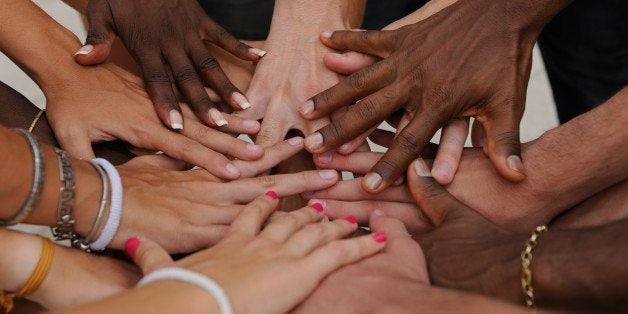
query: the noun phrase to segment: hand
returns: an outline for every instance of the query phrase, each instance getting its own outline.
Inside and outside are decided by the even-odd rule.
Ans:
[[[400,303],[392,300],[402,300],[401,294],[408,285],[429,285],[430,281],[428,276],[425,258],[420,246],[411,238],[404,226],[400,221],[383,216],[383,212],[376,212],[370,216],[371,232],[384,232],[388,236],[387,247],[380,253],[372,257],[344,267],[333,273],[323,281],[317,289],[296,309],[295,313],[344,313],[391,312],[408,311]],[[419,295],[411,296],[404,296],[415,300]]]
[[[47,84],[44,90],[47,98],[47,117],[61,146],[74,156],[87,159],[94,158],[91,142],[108,141],[118,138],[134,146],[150,150],[161,151],[170,156],[204,168],[216,176],[227,179],[236,179],[242,175],[241,170],[234,166],[224,154],[245,160],[257,160],[265,154],[263,148],[252,145],[204,125],[196,120],[189,110],[183,106],[188,117],[184,129],[178,133],[167,129],[160,122],[152,107],[140,80],[131,74],[112,64],[105,64],[92,68],[72,67],[67,69],[67,74],[76,77],[74,81]],[[260,130],[258,121],[243,120],[230,115],[226,117],[230,123],[220,129],[227,132],[253,134]]]
[[[120,37],[141,68],[148,93],[162,122],[174,129],[182,129],[183,119],[181,108],[177,102],[170,77],[163,64],[163,59],[167,62],[172,72],[177,87],[186,98],[199,119],[211,125],[225,125],[224,119],[205,91],[203,82],[208,85],[234,110],[246,109],[250,107],[249,102],[227,77],[216,60],[207,50],[204,41],[217,45],[232,54],[244,60],[255,61],[266,53],[260,50],[252,48],[239,41],[210,19],[195,0],[126,1],[122,0],[90,0],[88,9],[89,30],[85,45],[75,55],[76,61],[84,65],[93,65],[103,62],[107,59],[116,34]]]
[[[180,162],[173,161],[161,156],[144,156],[136,159],[118,168],[125,193],[123,201],[124,209],[120,227],[109,248],[121,249],[126,239],[132,236],[141,236],[154,239],[170,253],[186,253],[203,248],[215,243],[223,237],[232,221],[249,201],[271,189],[284,196],[327,188],[338,181],[337,171],[330,170],[304,172],[293,174],[262,177],[225,182],[201,170],[180,171],[182,166]],[[100,198],[100,179],[91,166],[77,163],[77,185],[89,187],[81,189],[81,195],[77,194],[76,227],[77,232],[84,235],[90,230]],[[302,149],[302,140],[296,146],[285,141],[268,150],[265,157],[256,162],[234,161],[236,165],[253,176],[272,168],[278,163]],[[83,172],[78,167],[89,167]]]
[[[337,147],[375,126],[398,110],[404,108],[410,119],[398,136],[388,152],[366,177],[363,186],[367,191],[378,192],[393,183],[405,170],[412,160],[422,151],[436,131],[454,118],[474,116],[483,124],[487,134],[487,152],[498,172],[511,181],[521,181],[526,177],[520,155],[519,125],[524,109],[526,88],[530,69],[533,44],[544,23],[566,4],[562,1],[546,6],[531,6],[524,8],[522,4],[507,2],[496,6],[487,2],[458,2],[424,21],[392,31],[380,32],[324,32],[321,37],[322,43],[334,49],[357,51],[385,58],[378,63],[352,75],[334,87],[314,97],[303,105],[301,112],[306,119],[315,119],[328,114],[344,106],[355,104],[342,118],[307,138],[306,147],[310,152],[321,153]],[[454,63],[454,71],[441,70]],[[446,42],[432,38],[446,38]]]
[[[352,239],[341,240],[357,230],[357,224],[341,219],[331,222],[320,222],[323,217],[323,212],[314,207],[307,207],[285,215],[271,222],[260,232],[262,225],[278,204],[278,200],[271,192],[265,196],[261,196],[245,207],[233,223],[225,239],[212,248],[198,252],[175,263],[165,251],[153,242],[137,238],[127,241],[127,251],[146,274],[164,267],[174,266],[183,267],[203,274],[214,280],[226,291],[235,313],[283,313],[289,311],[307,297],[325,277],[340,267],[357,262],[382,250],[386,243],[386,234],[380,232]]]

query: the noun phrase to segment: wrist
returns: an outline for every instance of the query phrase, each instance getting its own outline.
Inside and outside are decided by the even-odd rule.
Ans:
[[[317,1],[303,1],[285,0],[276,2],[270,31],[269,40],[274,37],[281,39],[286,37],[313,37],[315,43],[319,43],[318,38],[321,32],[329,30],[337,30],[350,29],[358,26],[355,22],[356,18],[355,5],[349,4],[349,1],[327,0]],[[294,32],[296,28],[300,32]]]
[[[75,159],[73,162],[74,171],[76,182],[76,187],[75,191],[76,199],[74,212],[75,220],[75,232],[85,237],[90,231],[97,214],[102,194],[102,181],[98,172],[89,162]]]

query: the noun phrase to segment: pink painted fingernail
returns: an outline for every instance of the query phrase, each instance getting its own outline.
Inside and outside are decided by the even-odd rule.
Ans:
[[[275,199],[279,199],[279,197],[276,192],[273,191],[269,191],[265,193],[265,195],[271,198],[277,200]]]
[[[312,150],[320,149],[323,145],[323,137],[321,133],[320,132],[316,132],[305,138],[304,142],[306,147]]]
[[[257,48],[250,48],[249,51],[252,54],[259,56],[260,58],[265,56],[267,53],[268,52]]]
[[[336,170],[331,170],[327,169],[329,170],[321,170],[319,171],[319,175],[322,179],[327,180],[329,180],[337,178],[338,174]]]
[[[349,216],[345,218],[345,220],[352,224],[357,224],[357,218],[354,216]]]
[[[376,216],[380,217],[384,217],[385,215],[385,214],[382,210],[376,209],[378,210],[373,211],[373,214]]]
[[[301,146],[303,143],[303,138],[301,137],[294,137],[287,140],[287,142],[291,145],[296,147],[297,146]]]
[[[239,172],[238,168],[233,165],[232,163],[228,163],[225,167],[226,171],[231,174],[239,174]]]
[[[321,33],[321,37],[328,39],[329,39],[333,36],[333,32],[331,31],[325,31]]]
[[[512,155],[507,158],[507,164],[509,168],[520,173],[524,173],[524,169],[521,158],[519,156],[515,155]]]
[[[374,240],[378,243],[383,243],[387,241],[387,236],[385,233],[381,232],[377,232],[372,235]]]
[[[328,152],[321,154],[317,155],[317,157],[318,161],[322,164],[327,164],[331,163],[333,159],[333,155],[332,152]]]
[[[313,100],[308,100],[301,106],[300,110],[301,114],[306,115],[307,115],[311,114],[314,110],[314,104]]]
[[[210,108],[212,109],[209,109],[209,115],[212,120],[218,127],[220,127],[228,124],[228,123],[224,116],[219,111],[214,108]]]
[[[381,176],[377,173],[368,173],[364,178],[364,184],[368,189],[373,190],[377,190],[381,185],[383,180]]]
[[[141,243],[140,239],[136,237],[133,237],[128,239],[125,243],[125,250],[129,257],[134,258],[137,251]]]
[[[84,45],[74,54],[75,56],[78,55],[86,55],[93,51],[94,47],[91,45]]]
[[[322,213],[324,210],[324,208],[322,204],[320,203],[313,203],[315,204],[311,204],[310,207],[316,210],[317,212]]]
[[[171,110],[169,113],[169,117],[171,125],[171,128],[175,130],[182,130],[183,128],[183,118],[180,112],[176,110]]]
[[[251,108],[251,104],[250,103],[245,96],[238,92],[234,92],[232,95],[232,99],[244,110],[245,109]]]
[[[431,177],[432,175],[424,160],[421,158],[417,158],[413,163],[413,168],[416,174],[421,177]]]

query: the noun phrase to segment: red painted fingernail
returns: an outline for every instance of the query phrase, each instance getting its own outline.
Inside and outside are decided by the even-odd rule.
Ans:
[[[357,218],[354,216],[349,216],[344,219],[353,224],[357,224]]]
[[[267,191],[265,195],[273,199],[278,199],[279,197],[276,192],[272,191]]]
[[[134,258],[137,250],[142,242],[136,237],[131,237],[133,238],[128,239],[125,244],[125,250],[129,257]]]
[[[313,203],[315,204],[311,204],[310,207],[311,207],[317,211],[317,212],[322,213],[324,210],[324,208],[322,204],[320,203]]]
[[[381,232],[377,232],[372,235],[374,239],[377,243],[383,243],[387,241],[387,236],[385,233]]]

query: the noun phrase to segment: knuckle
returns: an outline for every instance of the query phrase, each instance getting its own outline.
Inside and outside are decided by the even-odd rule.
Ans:
[[[219,63],[216,58],[210,55],[206,55],[199,60],[197,65],[200,71],[207,72],[213,72],[221,69]]]
[[[344,137],[345,130],[343,125],[339,123],[332,123],[320,130],[321,133],[323,137],[325,143],[331,144],[336,143],[340,141],[343,141]]]
[[[305,231],[310,237],[314,238],[321,239],[325,236],[326,232],[326,229],[323,224],[311,224],[305,227]]]
[[[276,185],[276,177],[274,176],[261,176],[263,177],[259,177],[255,178],[255,179],[259,185],[266,189],[274,188]]]
[[[360,102],[359,106],[357,108],[357,112],[359,116],[361,121],[371,121],[373,120],[377,117],[378,109],[377,107],[381,104],[376,103],[374,99],[370,98],[367,98]]]
[[[185,66],[181,68],[176,70],[174,74],[175,80],[180,83],[184,84],[187,83],[200,81],[199,80],[198,76],[195,70],[190,66]]]
[[[404,156],[414,156],[420,152],[420,139],[410,131],[402,131],[396,139],[396,143],[398,148]]]
[[[170,80],[168,76],[163,70],[151,69],[145,69],[143,72],[145,79],[147,83],[170,83]]]
[[[368,72],[363,70],[355,73],[351,75],[347,78],[347,82],[348,86],[354,90],[359,91],[363,89],[367,86],[368,79],[367,74]]]

